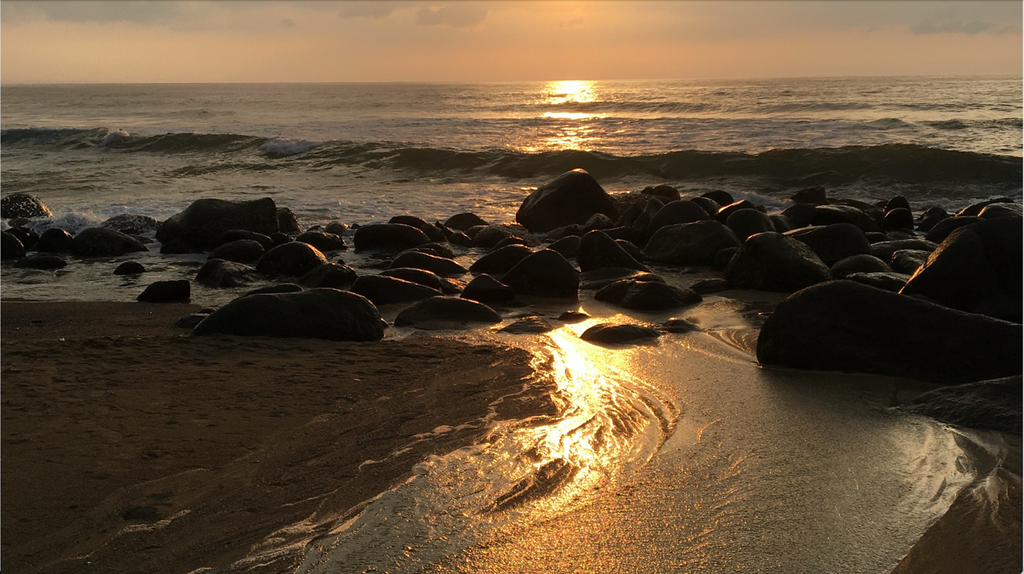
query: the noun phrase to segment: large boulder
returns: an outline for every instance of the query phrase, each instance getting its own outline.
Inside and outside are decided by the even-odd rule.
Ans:
[[[900,239],[878,242],[871,244],[870,251],[871,254],[886,262],[891,262],[894,253],[901,250],[914,249],[912,250],[934,251],[938,245],[928,240],[917,238],[912,239]]]
[[[78,257],[109,257],[118,256],[133,252],[147,251],[146,247],[133,237],[112,229],[98,227],[82,230],[73,240],[71,246],[71,253]]]
[[[842,259],[831,266],[830,269],[833,278],[838,279],[842,278],[854,273],[889,272],[892,271],[889,265],[880,259],[870,254],[859,254],[850,256]]]
[[[382,305],[411,302],[442,295],[442,291],[416,283],[395,277],[371,275],[357,277],[350,290],[364,296],[377,305]]]
[[[927,233],[925,238],[929,241],[937,244],[943,242],[951,233],[957,229],[980,222],[982,219],[976,216],[958,216],[956,217],[948,217],[937,222]]]
[[[489,275],[485,274],[481,274],[468,283],[463,290],[460,297],[480,302],[488,305],[497,304],[504,304],[512,302],[515,298],[515,292],[509,287],[498,281]]]
[[[650,271],[621,247],[616,241],[600,230],[587,232],[579,241],[576,258],[581,271],[586,272],[594,269],[611,267],[618,268],[625,268],[646,271]]]
[[[390,251],[402,251],[425,244],[430,243],[430,238],[420,229],[405,224],[373,224],[360,227],[355,232],[353,238],[354,246],[357,251],[373,251],[377,250]]]
[[[297,280],[298,285],[308,288],[318,288],[323,287],[328,288],[347,289],[352,286],[357,278],[357,274],[353,268],[343,264],[327,263],[313,268]]]
[[[475,214],[468,212],[464,212],[453,215],[446,220],[443,225],[446,227],[460,231],[464,231],[477,225],[488,225],[488,223]]]
[[[214,288],[230,288],[248,285],[263,278],[253,267],[242,263],[218,259],[210,259],[204,263],[197,273],[195,280],[201,285]]]
[[[737,236],[741,241],[745,241],[749,237],[758,233],[776,231],[773,223],[769,216],[755,209],[743,209],[732,212],[726,219],[725,223]]]
[[[956,230],[935,250],[915,273],[900,293],[907,295],[922,296],[951,308],[1021,323],[1022,313],[1022,258],[1022,219],[1017,216],[984,220],[974,225]]]
[[[256,262],[265,254],[265,250],[262,244],[256,240],[248,239],[240,239],[222,244],[213,249],[208,255],[208,259],[221,259],[234,262],[248,264],[252,264]]]
[[[943,387],[921,394],[898,408],[901,410],[933,418],[945,423],[968,428],[999,431],[1004,433],[1020,435],[1022,430],[1022,375],[1017,375],[1003,378]]]
[[[623,279],[610,284],[599,290],[595,295],[596,300],[608,302],[623,308],[644,311],[654,311],[679,308],[696,304],[702,302],[702,297],[690,289],[681,288],[658,281],[647,281],[632,279]]]
[[[407,251],[402,253],[392,261],[390,268],[413,268],[427,270],[432,272],[439,276],[452,277],[456,277],[464,274],[468,271],[456,262],[450,259],[418,251]]]
[[[311,245],[301,242],[289,242],[275,247],[264,254],[257,263],[256,268],[259,272],[272,277],[284,276],[295,277],[305,275],[317,267],[328,263],[327,259],[321,252]]]
[[[878,222],[862,210],[849,205],[815,205],[813,218],[810,223],[814,225],[829,225],[839,223],[851,223],[865,232],[878,232],[882,230]]]
[[[757,342],[757,357],[762,364],[806,369],[873,373],[903,377],[938,383],[961,383],[1020,374],[1021,325],[950,309],[933,303],[840,279],[814,286],[794,294],[778,305],[762,326]]]
[[[476,273],[484,273],[498,275],[506,273],[522,260],[534,253],[531,249],[522,245],[508,245],[484,255],[470,266],[469,271]]]
[[[0,259],[7,260],[25,257],[26,253],[24,246],[21,242],[15,235],[8,231],[2,231],[2,243],[0,243]]]
[[[476,324],[492,324],[501,322],[501,316],[487,305],[469,299],[452,297],[433,297],[418,302],[403,310],[396,317],[394,326],[411,326],[421,329],[458,329],[470,327]]]
[[[216,242],[220,236],[228,230],[241,229],[257,232],[268,236],[279,231],[276,205],[271,198],[237,202],[210,198],[195,200],[188,208],[164,221],[157,230],[156,237],[162,243],[167,243],[173,239],[180,238],[203,250],[209,250],[216,246]]]
[[[225,334],[247,336],[320,338],[337,341],[377,341],[382,339],[386,326],[377,309],[369,300],[357,294],[329,288],[286,293],[248,295],[235,300],[216,310],[194,328],[193,335]]]
[[[158,228],[159,222],[151,217],[143,215],[126,213],[111,217],[101,223],[101,227],[114,229],[123,233],[133,235],[140,235],[154,231]]]
[[[847,223],[837,223],[828,225],[807,227],[793,230],[785,233],[786,236],[799,240],[811,248],[825,264],[830,266],[850,256],[871,253],[871,246],[862,230],[853,224]]]
[[[73,243],[74,237],[70,233],[63,229],[59,228],[51,228],[44,231],[37,243],[36,248],[38,252],[57,253],[69,252]]]
[[[191,290],[189,281],[185,280],[170,280],[166,281],[157,281],[147,286],[146,288],[137,298],[138,302],[157,303],[186,302],[190,300]]]
[[[677,201],[671,201],[665,205],[655,213],[647,227],[647,231],[651,233],[667,225],[689,223],[709,219],[710,217],[703,207],[691,200],[679,200]]]
[[[307,243],[313,246],[322,252],[326,252],[342,250],[346,250],[347,246],[342,238],[336,234],[317,231],[308,231],[298,235],[295,239],[295,241]]]
[[[619,215],[612,199],[592,176],[583,169],[575,169],[559,176],[527,197],[521,205],[516,215],[516,220],[532,232],[546,232],[559,227],[572,224],[584,224],[596,213],[601,213],[616,221]]]
[[[647,243],[643,251],[645,259],[652,262],[681,265],[702,265],[709,266],[713,264],[717,253],[723,249],[739,247],[741,243],[733,231],[718,221],[706,220],[692,223],[667,225],[655,232]]]
[[[52,211],[36,197],[25,193],[14,193],[0,199],[0,217],[5,219],[37,217],[52,217]]]
[[[560,254],[550,249],[543,249],[523,259],[504,275],[501,280],[518,294],[531,296],[578,299],[579,283],[579,272]]]
[[[747,239],[730,261],[725,272],[725,278],[733,288],[780,292],[793,292],[817,283],[832,279],[829,269],[807,245],[797,240],[775,232],[767,232],[754,235]]]

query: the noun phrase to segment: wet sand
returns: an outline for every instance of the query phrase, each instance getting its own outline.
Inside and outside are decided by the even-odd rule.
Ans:
[[[198,305],[122,303],[37,303],[4,301],[0,307],[2,346],[2,563],[7,572],[70,572],[86,567],[97,572],[189,572],[201,567],[225,567],[247,556],[277,530],[314,516],[317,528],[326,530],[359,508],[360,503],[410,477],[412,465],[432,453],[443,453],[485,438],[488,417],[517,418],[554,410],[546,390],[530,383],[530,355],[524,351],[428,337],[373,343],[337,343],[316,340],[219,337],[194,338],[171,326],[176,319],[198,309]],[[268,570],[288,569],[293,556],[265,558]],[[518,394],[514,400],[495,401],[509,394]],[[277,545],[290,534],[277,532]]]

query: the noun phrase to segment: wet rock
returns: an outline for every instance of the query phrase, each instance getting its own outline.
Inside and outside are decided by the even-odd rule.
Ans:
[[[919,218],[917,224],[917,231],[927,232],[934,228],[939,222],[949,217],[945,210],[939,207],[929,207]]]
[[[725,221],[726,226],[730,228],[741,242],[745,240],[752,235],[765,232],[776,231],[771,220],[766,214],[754,209],[741,209],[730,214]]]
[[[117,266],[113,272],[114,275],[138,275],[146,272],[146,268],[141,263],[134,261],[127,261]]]
[[[298,242],[290,242],[273,248],[265,253],[256,264],[256,270],[265,275],[273,277],[285,276],[290,277],[297,277],[305,275],[317,267],[328,263],[326,257],[314,247],[306,243]]]
[[[664,203],[656,198],[652,198],[646,205],[643,210],[634,221],[631,227],[646,233],[657,213],[664,208]]]
[[[739,200],[721,207],[714,217],[714,219],[724,224],[732,214],[740,210],[753,209],[757,209],[757,206],[748,200]]]
[[[768,216],[774,228],[774,230],[780,233],[784,233],[792,230],[796,228],[790,220],[786,216],[779,214],[773,214]]]
[[[524,258],[503,276],[501,281],[513,289],[517,294],[543,297],[562,298],[578,298],[579,280],[579,272],[560,254],[549,249],[543,249]]]
[[[165,255],[184,254],[201,254],[203,251],[182,238],[174,238],[161,245],[160,253]]]
[[[53,270],[65,267],[67,263],[64,259],[56,255],[41,254],[37,254],[19,259],[12,265],[17,268],[24,268],[42,270]]]
[[[703,330],[696,324],[684,319],[676,318],[671,318],[661,325],[661,329],[664,331],[678,334],[692,332],[699,332]]]
[[[828,200],[825,188],[820,186],[801,189],[789,198],[795,203],[801,204],[822,205],[828,204]]]
[[[575,169],[559,176],[533,193],[523,201],[516,215],[516,220],[532,232],[546,232],[558,227],[575,223],[582,224],[596,213],[602,213],[614,221],[619,215],[612,199],[592,176],[583,169]]]
[[[919,267],[925,263],[931,254],[931,251],[907,249],[894,252],[890,265],[893,271],[904,274],[911,275],[915,273]]]
[[[722,190],[713,190],[702,194],[702,197],[709,198],[721,206],[726,206],[735,202],[733,196],[727,192]]]
[[[355,249],[359,251],[402,251],[431,242],[430,238],[419,229],[411,226],[400,224],[372,224],[358,228],[355,232],[353,238]]]
[[[711,219],[703,207],[692,201],[688,200],[678,200],[669,202],[656,212],[647,228],[647,232],[651,233],[667,225],[686,223],[690,223],[703,220]]]
[[[1020,406],[1022,399],[1022,375],[1008,377],[939,388],[922,394],[907,403],[898,407],[902,411],[930,417],[947,424],[982,430],[991,430],[1019,436],[1022,430],[1022,412]]]
[[[608,229],[615,227],[615,221],[610,218],[606,215],[602,213],[595,213],[582,226],[585,231]]]
[[[787,232],[784,235],[798,240],[810,247],[826,265],[830,266],[845,258],[855,255],[871,253],[871,246],[861,229],[849,223],[841,223],[829,225],[806,227]]]
[[[586,329],[579,337],[584,340],[596,344],[624,344],[641,340],[658,338],[661,334],[657,329],[640,325],[628,324],[611,325],[607,324],[599,324]]]
[[[13,227],[7,230],[7,231],[17,237],[26,250],[26,251],[30,251],[36,248],[39,238],[38,234],[33,229],[22,227]]]
[[[892,197],[887,201],[883,210],[886,214],[895,209],[906,209],[907,211],[911,211],[911,207],[908,201],[905,197],[897,195]]]
[[[943,242],[951,233],[957,229],[977,223],[983,220],[979,217],[973,216],[958,216],[944,219],[936,223],[926,235],[925,239],[936,244]]]
[[[964,208],[957,212],[956,216],[978,216],[987,207],[994,204],[1003,203],[1014,203],[1014,201],[1007,197],[1000,197],[976,203]]]
[[[37,251],[49,253],[63,253],[70,252],[74,239],[72,235],[65,230],[60,228],[50,228],[43,232],[38,241],[36,247]]]
[[[347,265],[331,263],[326,263],[315,267],[298,279],[297,283],[306,288],[328,288],[347,289],[352,286],[357,278],[356,271]]]
[[[464,298],[490,305],[498,305],[512,302],[515,298],[515,292],[509,287],[501,283],[489,275],[485,274],[481,274],[472,280],[463,290],[460,296]]]
[[[194,328],[193,335],[228,334],[242,336],[291,337],[317,338],[338,341],[377,341],[382,339],[386,325],[375,306],[366,298],[356,294],[335,289],[323,288],[290,293],[262,294],[249,295],[237,299],[218,309]]]
[[[643,251],[645,259],[652,262],[681,265],[712,265],[716,254],[723,249],[730,247],[739,247],[740,243],[734,232],[724,225],[716,221],[707,220],[693,223],[669,225],[660,229],[653,234]]]
[[[910,276],[905,274],[889,271],[887,272],[856,272],[845,275],[845,279],[887,291],[898,293],[905,285]]]
[[[526,228],[520,225],[508,224],[492,224],[484,227],[478,230],[473,236],[473,246],[488,248],[493,248],[500,242],[508,238],[513,237],[518,238],[528,245],[535,245],[537,242]]]
[[[859,254],[842,259],[831,266],[830,270],[834,279],[841,279],[852,273],[864,272],[868,273],[875,272],[887,272],[892,271],[889,265],[880,259],[870,254]]]
[[[875,256],[884,261],[891,261],[893,254],[897,251],[909,249],[929,251],[933,251],[937,248],[937,244],[923,239],[905,239],[901,240],[895,240],[873,243],[870,248],[870,253]]]
[[[904,208],[896,208],[888,211],[885,215],[882,226],[883,230],[887,231],[900,230],[913,230],[914,226],[914,220],[912,212],[908,209]]]
[[[5,196],[0,200],[0,217],[7,219],[16,218],[52,217],[52,211],[37,197],[24,193],[16,193]]]
[[[722,206],[710,198],[703,196],[691,198],[688,200],[698,205],[703,208],[709,218],[715,215]]]
[[[621,248],[635,260],[639,262],[643,260],[643,255],[641,249],[631,241],[624,239],[615,239],[616,244]]]
[[[454,277],[464,275],[467,271],[464,267],[452,260],[422,252],[408,251],[401,254],[391,262],[391,268],[399,268],[404,267],[422,269],[430,271],[439,276]]]
[[[939,383],[961,383],[1020,374],[1021,326],[980,315],[964,313],[929,302],[842,280],[828,282],[802,290],[779,304],[762,326],[757,342],[757,357],[762,364],[805,369],[875,373]]]
[[[615,222],[619,226],[632,226],[644,209],[641,205],[633,203],[635,204],[630,204],[626,210],[621,213],[619,219]]]
[[[664,280],[656,275],[647,272],[629,268],[609,267],[605,267],[583,272],[580,275],[580,290],[598,290],[618,281],[626,279],[641,279],[664,282]]]
[[[1024,213],[1024,206],[1017,203],[995,203],[984,207],[978,216],[983,219],[988,219],[1002,217],[1021,217]]]
[[[510,270],[521,261],[533,253],[533,251],[527,247],[519,245],[510,245],[484,255],[470,266],[469,271],[475,273],[485,273],[495,275],[502,275]]]
[[[733,257],[725,271],[725,278],[733,288],[780,292],[793,292],[817,283],[832,279],[829,269],[807,245],[795,239],[773,232],[768,232],[755,235],[748,238]]]
[[[156,230],[159,226],[159,222],[153,218],[148,216],[136,214],[121,214],[116,216],[109,218],[101,223],[101,227],[112,229],[131,235],[142,235]]]
[[[513,334],[538,334],[551,331],[554,327],[549,323],[543,319],[535,316],[521,318],[498,331]]]
[[[219,259],[209,259],[198,271],[195,279],[198,284],[214,288],[230,288],[248,285],[263,278],[254,268],[246,264]]]
[[[74,239],[71,246],[71,253],[78,257],[107,257],[118,256],[133,252],[148,251],[144,245],[130,236],[112,229],[100,228],[87,228],[79,233]]]
[[[528,242],[524,239],[520,237],[506,237],[495,244],[491,249],[496,250],[506,246],[513,245],[528,245]]]
[[[782,213],[792,224],[794,229],[797,229],[809,226],[814,221],[816,214],[816,210],[814,204],[802,204],[798,203],[786,209]]]
[[[137,297],[138,302],[157,303],[184,302],[190,301],[190,282],[186,280],[172,280],[168,281],[158,281],[151,284]]]
[[[580,237],[586,232],[582,225],[572,224],[574,225],[565,226],[557,228],[546,233],[541,241],[548,242],[553,242],[568,237]]]
[[[0,242],[0,259],[7,260],[20,258],[25,256],[26,252],[24,247],[20,240],[13,234],[8,231],[3,231],[0,235],[2,238],[2,242]]]
[[[277,207],[276,211],[277,227],[276,231],[287,234],[294,233],[302,233],[302,229],[294,213],[288,207]]]
[[[405,215],[399,215],[391,218],[388,222],[390,224],[403,224],[418,228],[429,225],[424,219],[415,216]]]
[[[340,236],[330,233],[314,231],[308,231],[298,235],[295,239],[295,241],[307,243],[317,248],[319,251],[324,252],[347,250],[348,246]]]
[[[558,316],[558,320],[568,323],[578,323],[590,318],[590,316],[585,313],[571,310],[567,310]]]
[[[393,267],[379,273],[383,276],[394,277],[442,291],[442,280],[438,275],[428,270],[418,268],[406,267]]]
[[[664,199],[667,203],[679,200],[681,195],[677,189],[668,185],[662,184],[655,186],[648,186],[641,190],[641,194],[656,196]]]
[[[615,282],[599,290],[595,295],[596,300],[607,302],[623,308],[644,311],[653,311],[680,308],[696,304],[702,301],[702,297],[690,289],[679,288],[662,282],[627,279]]]
[[[442,295],[441,291],[419,284],[394,277],[369,275],[357,277],[350,290],[364,296],[376,305],[382,305],[411,302]]]
[[[281,283],[255,289],[247,292],[243,296],[262,294],[291,293],[304,291],[302,286],[292,283]]]
[[[445,245],[434,242],[429,243],[412,248],[406,251],[426,253],[447,259],[454,259],[455,255],[451,249]],[[403,254],[403,251],[399,256]]]
[[[450,217],[444,222],[444,226],[455,230],[464,231],[476,225],[488,225],[487,222],[475,214],[467,212],[463,212]]]
[[[400,312],[395,318],[395,326],[410,326],[420,329],[430,330],[437,329],[464,329],[480,324],[492,324],[501,322],[501,316],[487,305],[468,299],[452,297],[433,297],[418,302]]]
[[[865,232],[876,232],[881,231],[880,225],[869,215],[860,209],[847,205],[834,204],[828,205],[815,206],[814,216],[811,222],[812,225],[829,225],[839,223],[849,223],[856,226]]]
[[[251,264],[255,263],[265,254],[265,250],[262,244],[257,241],[250,239],[239,239],[218,246],[209,253],[208,259],[221,259],[238,263]]]
[[[164,245],[173,239],[183,239],[192,245],[204,250],[209,250],[213,248],[217,239],[228,230],[243,229],[269,235],[279,231],[276,205],[272,199],[266,198],[249,201],[236,202],[205,198],[194,201],[188,208],[164,221],[157,230],[156,237]]]
[[[192,314],[186,315],[178,319],[173,325],[173,327],[191,330],[207,317],[209,316],[209,313],[194,313]]]
[[[217,247],[234,241],[243,240],[250,240],[258,242],[262,246],[265,251],[270,250],[278,244],[269,236],[264,234],[246,230],[238,229],[233,229],[222,233],[214,242]]]
[[[588,233],[580,239],[576,258],[581,271],[585,272],[595,269],[609,267],[634,269],[644,271],[649,271],[646,267],[631,256],[611,238],[599,229]]]
[[[555,251],[567,258],[576,258],[580,241],[580,236],[567,236],[556,241],[547,246],[547,248]]]

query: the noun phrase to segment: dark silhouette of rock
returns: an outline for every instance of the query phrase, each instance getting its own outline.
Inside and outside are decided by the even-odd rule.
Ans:
[[[102,228],[87,228],[79,233],[74,239],[71,246],[71,253],[78,257],[105,257],[118,256],[133,252],[147,251],[146,247],[134,238],[130,236],[112,229]]]
[[[995,203],[984,207],[978,216],[983,219],[988,219],[1000,217],[1021,217],[1024,213],[1024,205],[1017,203]]]
[[[955,217],[949,217],[938,222],[928,231],[925,238],[930,241],[936,244],[943,242],[951,233],[957,229],[971,225],[982,221],[981,217],[973,216],[959,216]]]
[[[214,288],[230,288],[248,285],[263,278],[253,267],[242,263],[234,262],[221,259],[209,259],[198,271],[195,279],[198,284]]]
[[[509,325],[499,330],[501,332],[513,334],[536,334],[548,332],[555,328],[547,321],[537,316],[530,316],[521,318]]]
[[[413,252],[421,252],[451,260],[453,260],[455,256],[454,252],[445,245],[434,242],[430,242],[407,250]],[[401,256],[404,252],[403,252],[398,255]]]
[[[579,282],[579,272],[560,254],[549,249],[543,249],[526,257],[518,263],[502,277],[501,281],[513,289],[517,294],[543,297],[562,298],[578,298]]]
[[[647,272],[629,268],[613,267],[604,267],[580,273],[580,290],[599,290],[615,282],[626,279],[635,279],[640,280],[664,282],[662,278],[656,275]]]
[[[386,325],[375,306],[366,298],[356,294],[335,289],[324,288],[288,293],[268,293],[249,295],[239,298],[216,310],[194,328],[193,334],[199,336],[217,334],[226,334],[242,336],[289,337],[317,338],[338,341],[377,341],[382,339]]]
[[[243,296],[262,294],[291,293],[304,291],[302,286],[292,283],[281,283],[255,289],[247,292]]]
[[[652,198],[647,203],[643,210],[634,221],[631,227],[646,233],[657,213],[664,208],[664,204],[659,198]]]
[[[314,247],[306,243],[298,242],[291,242],[275,247],[264,254],[256,265],[256,270],[267,276],[276,277],[282,276],[291,277],[298,277],[306,274],[317,267],[328,263],[326,257]]]
[[[982,430],[991,430],[1019,436],[1022,431],[1022,375],[943,387],[921,394],[905,404],[898,406],[899,410],[930,417],[946,424]]]
[[[703,295],[715,293],[730,289],[729,282],[722,278],[712,278],[698,281],[690,286],[690,289],[699,295]]]
[[[168,281],[158,281],[151,284],[137,297],[138,302],[157,303],[184,302],[190,301],[190,282],[186,280],[172,280]]]
[[[787,216],[779,214],[773,214],[768,216],[774,228],[774,231],[781,233],[785,233],[796,228]]]
[[[742,209],[733,212],[727,218],[725,222],[726,226],[730,228],[741,242],[745,240],[752,235],[770,231],[776,231],[771,220],[766,214],[754,209]]]
[[[773,232],[766,232],[749,237],[733,257],[726,268],[725,278],[733,288],[780,292],[792,292],[831,279],[830,270],[807,245],[795,239]]]
[[[70,252],[74,237],[64,229],[58,228],[50,228],[43,232],[38,241],[36,247],[37,251],[51,253],[61,253]]]
[[[916,272],[918,268],[926,262],[931,253],[931,251],[907,249],[894,252],[890,264],[893,271],[908,275],[912,275]]]
[[[355,249],[359,251],[402,251],[431,242],[429,237],[417,228],[402,224],[372,224],[358,228],[355,232],[353,238]]]
[[[919,217],[917,225],[917,231],[927,232],[934,228],[936,224],[950,216],[940,207],[930,207]]]
[[[648,233],[652,233],[664,226],[673,224],[690,223],[703,220],[711,219],[703,207],[692,201],[688,200],[679,200],[667,203],[659,210],[654,215],[650,223],[646,228]]]
[[[182,238],[178,237],[169,240],[161,245],[160,253],[165,255],[182,254],[199,254],[203,251]]]
[[[838,279],[843,278],[852,273],[864,272],[868,273],[875,272],[888,272],[892,270],[888,264],[875,256],[868,254],[859,254],[847,257],[833,264],[830,268],[833,278]]]
[[[298,279],[297,283],[306,288],[319,288],[323,287],[328,288],[347,289],[352,286],[357,278],[357,274],[351,267],[341,264],[327,263],[315,267]]]
[[[302,233],[302,229],[294,213],[288,207],[277,207],[276,211],[277,227],[276,231],[287,234],[292,233]]]
[[[516,214],[516,221],[532,232],[546,232],[558,227],[575,223],[582,224],[596,213],[602,213],[613,220],[618,219],[619,214],[611,198],[594,178],[584,170],[576,169],[563,174],[542,187],[525,199]]]
[[[625,268],[646,271],[650,270],[631,256],[611,238],[599,229],[588,233],[580,238],[576,257],[580,270],[585,272],[595,269],[609,267]]]
[[[885,272],[856,272],[845,275],[845,279],[891,292],[898,293],[905,285],[910,276],[906,274],[899,273],[891,271]]]
[[[657,339],[661,334],[657,329],[633,324],[621,324],[617,325],[599,324],[586,329],[579,337],[584,340],[596,344],[624,344],[645,339]]]
[[[351,291],[364,296],[377,305],[382,305],[411,302],[442,295],[441,291],[416,283],[394,277],[367,275],[358,277],[351,287]]]
[[[131,235],[142,235],[156,230],[159,226],[159,222],[153,218],[148,216],[136,214],[121,214],[116,216],[109,218],[101,223],[101,227],[112,229]]]
[[[294,241],[303,242],[312,245],[322,252],[346,250],[348,247],[340,236],[330,233],[315,231],[308,231],[298,235]]]
[[[670,225],[663,227],[654,233],[643,250],[645,259],[652,262],[681,265],[712,265],[716,254],[723,249],[730,247],[739,247],[741,243],[733,231],[718,221],[708,220],[692,223]]]
[[[733,196],[727,192],[722,190],[713,190],[702,194],[702,197],[708,198],[715,202],[720,206],[726,206],[735,202]]]
[[[499,243],[509,238],[517,238],[523,241],[527,245],[536,245],[537,242],[526,228],[519,225],[509,224],[492,224],[484,227],[478,230],[473,236],[473,246],[488,248],[493,248]]]
[[[802,204],[823,205],[828,203],[825,188],[820,186],[802,189],[793,194],[790,198],[794,203]]]
[[[453,260],[422,252],[408,251],[401,254],[391,262],[391,268],[400,268],[404,267],[422,269],[430,271],[440,276],[451,277],[457,277],[465,274],[467,270],[459,264]]]
[[[782,215],[786,217],[792,224],[794,229],[797,229],[809,226],[814,221],[816,214],[816,209],[814,204],[807,204],[797,203],[783,211]]]
[[[644,211],[644,207],[636,203],[632,203],[623,211],[621,210],[620,216],[616,223],[619,226],[632,226],[641,213]]]
[[[27,251],[30,251],[36,248],[39,238],[38,234],[33,230],[29,228],[19,227],[13,227],[7,230],[7,231],[17,237]]]
[[[24,257],[26,253],[23,245],[19,239],[13,234],[8,231],[3,231],[0,235],[2,238],[2,243],[0,243],[0,259],[6,260]]]
[[[472,300],[491,305],[497,305],[509,303],[515,300],[515,292],[509,287],[501,283],[489,275],[485,274],[481,274],[468,283],[460,295],[463,298]]]
[[[444,222],[444,226],[455,230],[464,231],[476,225],[488,225],[488,223],[475,214],[467,212],[463,212],[450,217]]]
[[[668,185],[662,184],[655,186],[648,186],[641,190],[641,194],[657,196],[663,198],[667,203],[679,200],[681,195],[677,189]]]
[[[700,197],[689,198],[690,201],[702,207],[709,218],[715,215],[722,206],[709,197],[699,196]]]
[[[633,279],[625,279],[613,283],[599,290],[595,295],[596,300],[608,302],[627,309],[646,311],[666,310],[694,305],[702,301],[702,297],[690,289],[684,289],[656,281],[645,281]]]
[[[814,225],[827,225],[839,223],[849,223],[855,225],[865,232],[876,232],[881,231],[880,225],[869,215],[862,210],[849,205],[833,204],[816,206],[813,219],[810,223]],[[785,211],[783,214],[790,215]]]
[[[527,247],[519,245],[510,245],[494,251],[483,256],[470,266],[469,271],[476,273],[485,273],[495,275],[502,275],[510,270],[521,261],[534,252]]]
[[[45,217],[52,217],[52,211],[38,198],[29,194],[23,193],[15,193],[6,196],[0,199],[0,217],[7,219],[18,218]]]
[[[42,254],[36,254],[16,260],[13,266],[19,268],[25,268],[41,270],[53,270],[65,267],[67,263],[64,259],[56,255]]]
[[[798,240],[810,247],[826,265],[830,266],[841,260],[854,255],[871,253],[871,246],[861,229],[849,223],[840,223],[830,225],[806,227],[787,232],[784,235]]]
[[[394,267],[380,272],[382,276],[394,277],[422,285],[439,290],[443,290],[441,278],[436,274],[428,270],[418,268],[404,267]]]
[[[246,230],[238,229],[233,229],[222,233],[215,241],[215,246],[220,246],[238,240],[250,240],[258,242],[262,246],[265,251],[269,250],[278,245],[270,236],[264,234]]]
[[[241,239],[222,244],[215,248],[208,254],[208,259],[221,259],[234,262],[248,264],[252,264],[256,262],[265,254],[265,250],[262,244],[257,241],[250,239]]]
[[[429,225],[424,219],[415,216],[405,215],[401,215],[397,216],[393,216],[388,222],[390,224],[403,224],[418,228]]]
[[[602,213],[595,213],[582,226],[585,231],[608,229],[615,227],[615,221],[610,218],[606,215]]]
[[[908,249],[928,251],[933,251],[937,248],[937,244],[923,239],[902,239],[872,243],[870,249],[870,253],[882,260],[888,262],[892,260],[892,257],[895,252]]]
[[[1014,203],[1014,201],[1007,197],[1000,197],[976,203],[962,209],[956,213],[956,216],[978,216],[987,207],[994,204],[1003,203]]]
[[[779,304],[762,326],[757,342],[757,357],[762,364],[805,369],[875,373],[938,383],[961,383],[1020,374],[1022,338],[1021,326],[980,315],[964,313],[929,302],[842,280],[824,283],[800,291]]]
[[[757,209],[757,206],[748,200],[739,200],[721,207],[715,215],[714,219],[724,224],[725,224],[729,216],[738,211],[748,209]]]
[[[666,332],[678,334],[692,332],[699,332],[703,330],[697,325],[684,319],[678,318],[671,318],[661,325],[661,329]]]
[[[194,201],[188,208],[164,221],[157,230],[156,237],[160,242],[165,244],[176,238],[180,238],[201,249],[208,250],[216,246],[216,240],[226,231],[240,229],[258,232],[268,236],[279,231],[277,209],[273,200],[269,198],[238,202],[205,198]]]
[[[146,268],[141,263],[134,261],[127,261],[117,266],[113,272],[114,275],[138,275],[146,272]]]
[[[908,209],[904,208],[895,208],[888,211],[885,215],[882,226],[883,230],[887,231],[902,230],[913,230],[914,226],[914,220],[912,212]]]
[[[492,324],[501,322],[501,316],[488,306],[476,301],[462,298],[450,297],[433,297],[415,303],[398,314],[395,320],[395,326],[410,326],[420,329],[430,330],[439,329],[461,329],[470,327],[476,324]]]
[[[575,258],[577,255],[580,242],[580,236],[566,236],[548,245],[547,248],[558,252],[568,259],[571,258]]]

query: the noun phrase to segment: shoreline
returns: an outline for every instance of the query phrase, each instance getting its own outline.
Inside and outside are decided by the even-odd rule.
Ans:
[[[316,515],[319,529],[328,529],[360,504],[410,477],[413,465],[430,454],[444,453],[484,439],[490,418],[518,418],[555,412],[544,387],[530,385],[530,354],[524,351],[430,337],[374,343],[335,343],[317,340],[220,337],[192,338],[170,324],[199,305],[123,303],[34,303],[3,301],[0,307],[3,344],[3,560],[10,571],[63,572],[89,565],[107,571],[183,572],[205,567],[226,567],[248,555],[276,531]],[[520,400],[494,402],[513,393]]]

